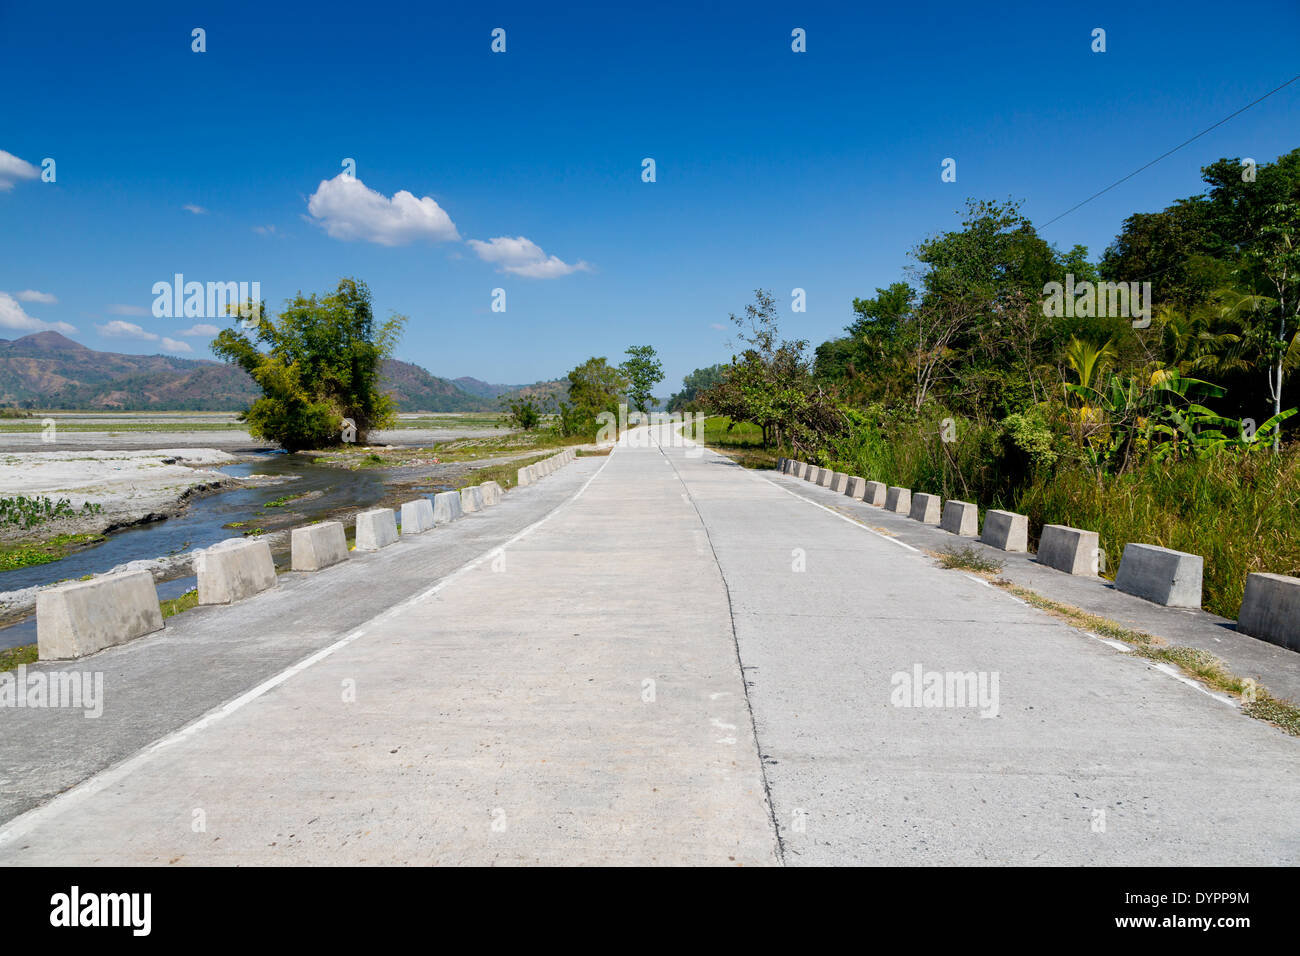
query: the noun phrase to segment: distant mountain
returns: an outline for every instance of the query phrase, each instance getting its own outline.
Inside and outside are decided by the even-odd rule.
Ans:
[[[465,411],[494,411],[498,409],[497,403],[491,399],[464,391],[451,381],[434,376],[420,366],[399,360],[387,359],[382,362],[380,369],[383,390],[393,396],[402,411],[460,412]]]
[[[457,386],[468,393],[479,396],[486,400],[493,400],[493,407],[501,407],[514,397],[530,397],[545,404],[550,397],[560,400],[567,399],[568,389],[568,380],[555,380],[538,382],[527,385],[511,385],[491,384],[471,377],[463,377],[453,380]]]
[[[453,380],[454,384],[462,390],[470,394],[483,398],[494,399],[505,393],[513,391],[523,386],[497,385],[492,384],[470,377],[461,377]]]
[[[46,331],[11,340],[0,339],[0,405],[52,408],[123,410],[189,410],[230,411],[243,410],[261,393],[243,370],[220,362],[155,355],[150,356],[94,351],[56,332]],[[472,394],[412,363],[386,359],[380,368],[382,389],[394,396],[401,411],[495,411],[500,407],[495,398]]]

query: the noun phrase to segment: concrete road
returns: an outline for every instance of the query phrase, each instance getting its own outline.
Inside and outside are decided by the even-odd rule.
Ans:
[[[501,511],[560,478],[574,483],[568,500],[449,575],[431,569],[427,587],[255,687],[0,828],[0,864],[404,863],[1011,864],[1293,864],[1300,860],[1300,743],[1194,687],[956,571],[941,571],[924,554],[806,499],[791,479],[745,471],[712,453],[648,443],[618,449],[597,472],[589,459],[508,497]],[[228,610],[231,641],[255,640],[249,618],[262,597]],[[55,753],[75,747],[79,730],[67,722],[44,742]],[[32,712],[12,711],[0,718],[21,739]],[[291,615],[273,625],[290,641],[296,632]],[[28,750],[36,774],[43,757]]]

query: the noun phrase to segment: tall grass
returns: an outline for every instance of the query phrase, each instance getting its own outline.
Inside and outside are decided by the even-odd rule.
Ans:
[[[1300,449],[1293,446],[1276,457],[1263,449],[1249,454],[1221,454],[1211,459],[1149,465],[1121,476],[1100,478],[1077,466],[1043,476],[1022,492],[1013,509],[1028,515],[1033,534],[1045,523],[1063,524],[1097,531],[1106,557],[1107,577],[1113,577],[1127,542],[1147,543],[1200,555],[1204,557],[1203,606],[1214,613],[1234,619],[1239,611],[1248,572],[1264,572],[1300,576]]]
[[[1105,576],[1113,578],[1127,543],[1147,543],[1200,555],[1204,558],[1203,607],[1231,619],[1238,615],[1248,572],[1265,572],[1300,576],[1300,446],[1292,446],[1276,457],[1263,447],[1248,453],[1227,451],[1208,459],[1148,464],[1120,476],[1100,476],[1082,463],[1060,459],[1054,466],[1035,468],[995,424],[953,419],[941,410],[907,420],[895,413],[875,415],[869,410],[855,419],[847,435],[829,448],[818,463],[854,475],[933,494],[975,502],[982,511],[1000,507],[1029,515],[1032,546],[1045,523],[1062,524],[1097,531],[1105,557]],[[956,435],[956,441],[943,441],[945,418]]]

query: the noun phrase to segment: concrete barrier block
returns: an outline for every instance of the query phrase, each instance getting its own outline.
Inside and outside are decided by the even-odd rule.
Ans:
[[[435,525],[441,525],[460,518],[463,514],[460,494],[454,490],[435,494],[433,500]]]
[[[1073,575],[1091,576],[1098,572],[1098,533],[1059,525],[1046,525],[1043,529],[1036,558],[1039,563]]]
[[[532,483],[532,477],[527,466],[517,470],[517,485],[521,487]]]
[[[845,473],[835,472],[832,477],[830,487],[833,492],[842,494],[844,493],[848,483],[849,476]]]
[[[1200,608],[1202,599],[1203,557],[1152,545],[1128,543],[1125,547],[1115,581],[1117,589],[1166,606],[1189,608]]]
[[[941,517],[941,501],[940,496],[926,493],[913,494],[910,508],[908,513],[910,518],[931,525],[939,525]]]
[[[78,658],[159,630],[164,626],[156,590],[150,572],[141,570],[105,575],[87,582],[75,582],[41,591],[36,595],[38,656],[42,660],[60,660]]]
[[[1270,573],[1249,573],[1247,578],[1243,602],[1239,612],[1237,631],[1300,652],[1300,578]]]
[[[944,503],[940,524],[941,529],[960,536],[978,537],[978,506],[972,503],[954,500],[950,500]]]
[[[356,517],[355,549],[359,551],[376,551],[396,543],[398,536],[395,514],[392,509],[380,508],[359,513]]]
[[[1027,552],[1028,544],[1028,519],[1025,515],[999,510],[990,510],[986,512],[983,532],[980,538],[981,543],[1010,552]]]
[[[427,498],[419,498],[414,501],[403,503],[401,507],[401,532],[402,536],[424,533],[434,528],[433,503]]]
[[[293,571],[318,571],[347,559],[348,550],[344,525],[337,521],[327,521],[291,530],[291,566]]]
[[[886,510],[900,514],[909,514],[911,509],[911,493],[910,489],[894,486],[887,489],[884,506]]]
[[[822,468],[819,472],[817,484],[822,487],[829,488],[835,473],[830,468]]]
[[[497,482],[493,481],[489,481],[483,483],[478,486],[481,490],[485,507],[495,506],[501,502],[503,495],[503,490]]]
[[[232,603],[252,596],[277,584],[275,569],[269,545],[263,540],[235,538],[220,542],[198,553],[193,561],[198,583],[198,603],[202,605]]]
[[[483,495],[481,489],[477,486],[470,486],[460,489],[461,509],[466,513],[472,513],[481,511],[484,507]]]
[[[866,480],[857,476],[849,476],[844,490],[844,494],[849,497],[856,500],[862,500],[864,496],[866,488]]]
[[[817,484],[820,479],[820,474],[822,470],[819,466],[809,465],[805,473],[805,480],[811,483]]]
[[[863,496],[863,500],[867,503],[874,506],[881,507],[885,505],[887,497],[887,487],[883,482],[873,481],[867,481]]]
[[[778,458],[776,466],[777,473],[785,473],[787,468],[788,460],[783,456]]]
[[[795,461],[791,473],[795,477],[801,479],[806,477],[808,467],[807,463],[800,461]]]

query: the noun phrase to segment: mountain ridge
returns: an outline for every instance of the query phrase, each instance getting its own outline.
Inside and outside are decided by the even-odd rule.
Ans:
[[[148,355],[96,351],[55,331],[41,331],[12,340],[0,339],[0,406],[51,407],[132,411],[151,410],[240,411],[261,394],[252,379],[239,367],[207,359],[189,359],[160,354]],[[482,389],[482,394],[466,391],[452,380],[435,376],[419,365],[396,359],[385,359],[380,367],[381,389],[394,397],[401,412],[498,412],[501,396],[510,394],[520,387],[494,385],[464,376]]]

